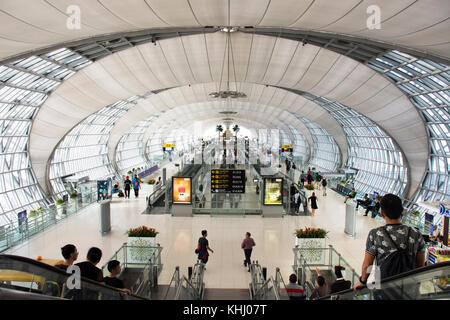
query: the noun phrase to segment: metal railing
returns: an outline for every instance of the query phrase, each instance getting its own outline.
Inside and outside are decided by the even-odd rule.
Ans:
[[[157,279],[162,270],[163,265],[161,262],[161,253],[163,248],[158,245],[156,246],[131,246],[126,243],[124,243],[114,254],[102,268],[103,274],[108,274],[107,266],[110,260],[115,260],[119,261],[122,267],[122,272],[128,268],[141,268],[143,269],[133,285],[131,287],[131,291],[135,294],[139,296],[150,298],[150,288],[157,286]],[[137,262],[130,262],[128,258],[129,251],[134,249],[140,250],[145,250],[150,253],[148,261],[139,263]]]
[[[340,266],[345,267],[344,279],[351,281],[352,286],[359,282],[359,276],[356,272],[346,261],[339,252],[334,249],[332,245],[329,245],[329,248],[302,248],[296,247],[293,249],[294,253],[294,262],[293,269],[297,276],[301,285],[306,289],[307,287],[307,281],[314,284],[317,278],[316,267],[322,272],[326,271],[334,281],[336,277],[334,273],[334,266]],[[310,256],[319,257],[320,263],[311,263]]]
[[[153,208],[153,204],[159,199],[166,190],[166,187],[167,183],[165,184],[162,183],[157,185],[156,184],[155,188],[151,194],[147,197],[146,196],[147,206],[149,209]]]
[[[179,293],[177,293],[181,290],[182,280],[180,276],[179,266],[176,266],[175,270],[168,287],[166,292],[164,296],[164,300],[177,300],[175,299],[178,295],[179,298]]]
[[[100,283],[84,277],[80,278],[79,288],[69,289],[67,284],[71,281],[72,273],[67,273],[63,270],[35,260],[24,257],[2,254],[0,257],[0,287],[20,292],[34,293],[40,295],[44,298],[46,296],[57,297],[74,300],[146,300],[145,298],[132,294],[127,294],[119,289],[107,286]],[[37,298],[38,297],[24,297],[24,299]]]
[[[289,299],[289,297],[286,290],[286,284],[284,281],[279,268],[277,266],[275,274],[275,279],[273,280],[274,288],[276,291],[278,296],[281,300],[285,300]]]
[[[63,204],[37,210],[34,216],[28,216],[22,225],[17,222],[4,226],[0,232],[0,252],[5,251],[14,246],[28,240],[33,236],[41,232],[73,215],[78,213],[83,209],[92,204],[97,202],[97,193],[90,194],[83,194],[77,198],[71,199],[67,202]]]
[[[354,292],[353,288],[334,294],[319,299],[323,300],[333,300],[337,299],[342,300],[450,300],[450,261],[431,265],[416,269],[394,276],[384,279],[378,284],[373,284],[372,288],[364,286]]]

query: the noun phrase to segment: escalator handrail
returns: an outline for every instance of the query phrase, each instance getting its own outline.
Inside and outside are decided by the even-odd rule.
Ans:
[[[302,199],[302,203],[305,205],[307,202],[307,200],[305,192],[301,189],[299,184],[292,180],[291,180],[289,176],[284,173],[280,171],[279,173],[286,177],[287,180],[291,181],[292,185],[293,183],[298,192],[299,191],[300,196]]]
[[[69,277],[70,275],[63,270],[59,268],[40,262],[36,260],[21,256],[12,255],[6,254],[0,254],[0,260],[7,259],[20,262],[26,264],[30,264],[40,268],[45,269],[54,273],[57,273],[63,276]],[[114,291],[120,294],[124,294],[124,292],[116,288],[106,285],[100,283],[82,276],[81,278],[82,282],[88,283],[94,286],[102,287],[112,291]],[[137,299],[147,300],[148,299],[132,294],[127,294],[130,296]],[[27,273],[27,271],[17,270],[23,272]]]
[[[383,279],[380,283],[382,284],[408,277],[416,274],[423,273],[437,269],[450,267],[450,261],[445,262],[438,263],[418,268],[390,277]],[[331,294],[327,296],[321,297],[320,300],[329,300],[332,296],[339,295],[343,295],[349,293],[354,292],[353,288],[352,288]],[[367,288],[367,285],[364,285],[357,290],[360,291]]]

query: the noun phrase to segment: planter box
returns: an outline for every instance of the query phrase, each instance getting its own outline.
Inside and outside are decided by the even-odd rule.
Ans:
[[[296,241],[295,243],[297,248],[313,249],[314,248],[326,248],[326,238],[299,238],[295,237]],[[325,264],[325,254],[326,250],[305,250],[301,252],[302,256],[307,260],[307,264]]]
[[[143,264],[147,263],[155,250],[148,247],[156,247],[156,237],[128,237],[127,246],[138,246],[133,248],[127,247],[127,263],[132,263]]]

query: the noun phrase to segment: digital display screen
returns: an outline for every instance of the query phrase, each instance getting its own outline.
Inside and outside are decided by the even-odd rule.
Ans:
[[[211,171],[211,192],[216,193],[220,192],[223,193],[245,193],[245,170],[229,170],[225,169],[223,170],[215,169]]]
[[[192,202],[192,198],[191,193],[192,195],[191,184],[191,178],[189,177],[172,177],[172,203],[175,204],[191,204]]]
[[[282,189],[283,187],[283,179],[281,178],[264,178],[264,204],[267,205],[282,205],[283,203]]]

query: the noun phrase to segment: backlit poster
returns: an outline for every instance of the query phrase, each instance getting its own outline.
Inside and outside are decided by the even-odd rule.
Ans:
[[[191,204],[192,200],[191,193],[191,178],[189,177],[172,177],[172,203],[175,204]]]
[[[283,187],[283,179],[281,178],[264,178],[264,205],[282,205],[283,203],[282,189]]]

